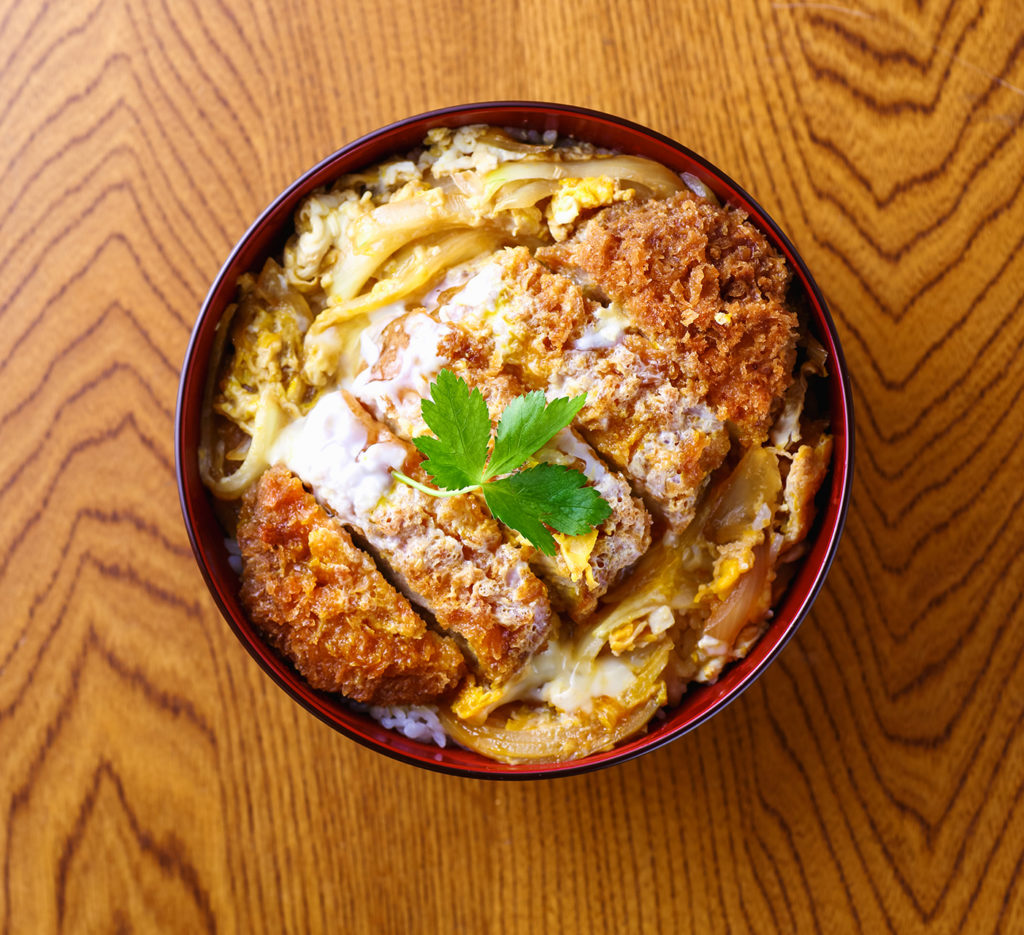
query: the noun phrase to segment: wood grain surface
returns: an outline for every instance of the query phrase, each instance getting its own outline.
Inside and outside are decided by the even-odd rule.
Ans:
[[[1024,12],[1021,0],[788,3],[759,0],[516,2],[168,0],[15,0],[0,7],[0,931],[7,933],[80,932],[626,933],[693,932],[1021,932],[1024,927]],[[179,512],[171,450],[178,369],[201,299],[236,238],[288,181],[341,144],[396,118],[450,103],[505,98],[546,99],[599,108],[648,124],[704,154],[756,195],[801,249],[831,305],[854,377],[858,454],[853,506],[834,570],[809,619],[770,672],[718,718],[662,751],[599,773],[555,782],[498,784],[433,775],[371,754],[306,715],[255,666],[221,619],[194,564]]]

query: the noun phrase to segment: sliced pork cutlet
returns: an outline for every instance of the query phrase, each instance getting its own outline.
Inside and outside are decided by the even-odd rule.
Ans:
[[[394,479],[389,471],[396,469],[427,485],[417,449],[379,423],[348,392],[336,391],[322,395],[310,413],[283,429],[273,454],[310,485],[318,498],[371,547],[412,602],[430,612],[441,631],[456,636],[471,654],[470,664],[481,677],[493,683],[509,679],[546,640],[553,618],[546,588],[534,575],[517,546],[507,543],[497,523],[474,496],[435,498]]]
[[[237,533],[243,561],[241,597],[250,617],[271,644],[286,656],[314,689],[341,693],[357,701],[382,705],[430,703],[454,690],[466,672],[465,661],[456,641],[431,632],[403,596],[383,578],[370,557],[355,545],[339,521],[325,512],[296,476],[283,467],[271,467],[243,498]]]
[[[785,261],[739,208],[721,206],[682,192],[667,199],[613,207],[598,212],[568,241],[537,251],[537,258],[551,269],[562,272],[621,307],[632,327],[676,356],[696,395],[706,400],[715,417],[729,424],[744,447],[764,442],[785,389],[793,381],[798,319],[786,300],[791,275]]]
[[[490,357],[473,335],[454,324],[443,324],[424,311],[415,311],[395,319],[369,340],[368,354],[372,362],[354,381],[353,392],[370,411],[399,435],[408,439],[430,433],[420,409],[423,397],[442,368],[450,369],[483,395],[495,427],[502,411],[513,399],[530,391],[514,372],[490,369]],[[559,537],[560,549],[553,557],[534,550],[529,562],[550,587],[553,601],[577,622],[587,619],[595,610],[599,598],[625,574],[646,551],[650,543],[650,515],[620,473],[610,470],[577,432],[566,428],[536,455],[538,461],[561,464],[581,471],[613,509],[594,537]]]
[[[604,307],[588,297],[571,278],[549,271],[535,260],[524,247],[503,251],[460,289],[448,290],[436,313],[442,321],[456,323],[480,345],[480,356],[487,370],[515,369],[529,388],[543,390],[549,397],[587,393],[587,403],[574,422],[597,452],[628,476],[673,529],[683,529],[694,516],[697,500],[710,472],[720,465],[731,447],[727,428],[704,401],[693,382],[681,372],[674,355],[638,331],[613,307]]]

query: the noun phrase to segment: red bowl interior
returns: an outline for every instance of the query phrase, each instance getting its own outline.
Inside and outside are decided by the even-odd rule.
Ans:
[[[745,191],[703,158],[670,139],[631,122],[604,114],[564,105],[523,102],[501,102],[456,106],[413,117],[382,128],[340,149],[303,175],[269,205],[238,243],[220,271],[202,307],[183,364],[176,414],[176,463],[181,506],[195,556],[213,597],[238,638],[263,669],[301,705],[343,734],[379,752],[412,764],[459,775],[498,778],[533,778],[575,774],[620,762],[660,747],[699,725],[746,689],[783,648],[809,610],[833,559],[844,523],[852,478],[853,440],[852,405],[848,375],[835,329],[823,297],[798,253],[776,224]],[[343,699],[311,689],[291,666],[265,644],[244,613],[238,597],[239,579],[229,564],[223,533],[199,476],[197,454],[203,390],[216,323],[234,295],[237,278],[282,246],[297,205],[310,191],[343,175],[418,146],[430,128],[477,123],[555,131],[608,148],[652,158],[675,170],[695,174],[723,200],[741,207],[786,257],[806,295],[812,331],[828,350],[830,365],[825,392],[835,441],[832,469],[819,496],[820,512],[805,558],[775,612],[773,622],[745,659],[729,666],[715,685],[689,688],[680,705],[651,724],[646,734],[609,751],[564,764],[512,766],[494,762],[459,747],[438,748],[409,740],[351,709]]]

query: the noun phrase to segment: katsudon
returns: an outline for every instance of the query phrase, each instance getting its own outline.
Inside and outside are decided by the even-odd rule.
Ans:
[[[825,353],[805,327],[787,264],[739,208],[722,204],[700,181],[643,158],[603,151],[580,141],[476,126],[432,129],[420,149],[345,177],[305,198],[283,251],[239,279],[237,299],[219,324],[206,397],[199,467],[241,555],[240,594],[253,624],[315,689],[342,694],[394,728],[432,718],[437,743],[453,741],[502,762],[556,762],[609,748],[643,730],[660,708],[676,703],[691,683],[711,683],[761,635],[815,518],[814,501],[832,459],[827,414],[816,410],[807,384],[827,373]],[[489,508],[486,486],[444,490],[422,454],[446,443],[429,418],[442,380],[453,379],[481,406],[491,455],[525,401],[579,401],[570,420],[493,481],[545,466],[601,502],[601,511],[567,533],[524,493],[518,512],[538,511],[531,527],[508,525]]]

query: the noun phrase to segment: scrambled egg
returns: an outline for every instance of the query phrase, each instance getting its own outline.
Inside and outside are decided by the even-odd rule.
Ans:
[[[550,199],[545,215],[552,236],[558,241],[562,241],[569,235],[575,222],[583,210],[631,200],[635,197],[635,190],[631,188],[621,189],[616,180],[607,176],[598,176],[587,178],[566,178],[559,180],[557,189]]]
[[[234,351],[220,385],[220,391],[215,408],[251,436],[262,400],[268,390],[274,391],[279,405],[296,416],[301,404],[306,401],[308,385],[301,375],[303,338],[312,320],[310,309],[301,294],[290,288],[283,269],[272,260],[268,259],[258,279],[249,278],[241,283],[242,296],[231,322],[230,337]]]
[[[571,536],[557,532],[552,533],[560,554],[568,569],[570,579],[574,582],[579,582],[583,577],[592,588],[596,588],[597,584],[589,560],[596,544],[599,530],[594,527],[589,533],[576,536]]]

